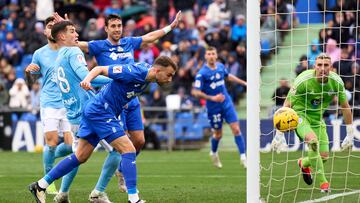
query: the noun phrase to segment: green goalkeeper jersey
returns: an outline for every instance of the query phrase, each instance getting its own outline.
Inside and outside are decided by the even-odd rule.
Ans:
[[[346,96],[345,94],[344,83],[337,73],[331,71],[329,74],[327,83],[321,83],[317,81],[315,74],[315,69],[305,71],[298,76],[295,80],[293,86],[289,92],[287,98],[290,102],[293,108],[299,115],[308,119],[311,125],[316,125],[321,123],[323,119],[323,114],[333,100],[333,98],[337,95],[339,104],[346,102]]]

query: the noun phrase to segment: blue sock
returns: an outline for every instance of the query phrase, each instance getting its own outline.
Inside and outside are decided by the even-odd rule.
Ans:
[[[72,146],[64,143],[62,143],[58,145],[55,152],[55,159],[57,158],[66,156],[72,153]]]
[[[79,166],[80,164],[80,163],[75,155],[76,154],[70,154],[72,155],[68,156],[59,162],[44,178],[46,181],[46,182],[50,184],[57,179],[65,175],[75,168]]]
[[[237,146],[240,153],[241,154],[245,154],[246,152],[246,150],[244,140],[242,135],[240,134],[236,136],[234,136],[235,142]]]
[[[44,149],[43,156],[44,171],[46,175],[53,167],[54,162],[55,160],[55,152],[57,147],[56,146],[54,147],[46,145]]]
[[[71,184],[77,173],[79,167],[74,168],[70,173],[69,173],[64,176],[63,176],[61,184],[61,187],[59,192],[69,192],[69,189]]]
[[[115,151],[113,151],[109,153],[103,165],[101,173],[98,181],[96,185],[95,189],[101,192],[104,192],[106,187],[111,179],[120,163],[121,159],[121,155],[117,152]]]
[[[214,153],[216,153],[218,149],[219,141],[221,140],[218,140],[213,137],[211,137],[211,151]]]
[[[137,192],[136,184],[137,182],[137,178],[136,159],[136,153],[134,152],[132,153],[127,153],[120,155],[122,156],[122,160],[120,165],[118,167],[122,169],[119,171],[122,171],[125,181],[128,190],[128,194],[136,194]]]

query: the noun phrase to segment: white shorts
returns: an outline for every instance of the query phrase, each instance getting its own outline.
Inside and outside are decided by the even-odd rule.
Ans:
[[[72,132],[73,138],[72,149],[74,153],[78,147],[79,139],[77,136],[77,134],[79,130],[79,125],[71,125],[71,130],[73,133]],[[96,148],[95,150],[100,147],[98,146],[101,145],[107,152],[111,152],[113,151],[113,147],[108,143],[104,140],[100,140],[99,144]]]
[[[51,108],[41,108],[40,113],[42,124],[43,130],[44,132],[57,131],[58,131],[60,136],[61,134],[62,136],[63,132],[70,132],[71,130],[71,126],[66,116],[66,109],[64,108],[59,109]]]

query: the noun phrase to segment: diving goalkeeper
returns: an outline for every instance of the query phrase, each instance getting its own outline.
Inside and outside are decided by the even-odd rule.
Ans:
[[[327,54],[321,53],[316,59],[314,69],[305,71],[296,78],[293,86],[289,92],[284,104],[285,107],[289,107],[295,110],[299,116],[299,123],[295,131],[298,137],[307,144],[309,149],[306,157],[300,158],[298,164],[302,172],[304,181],[310,186],[313,181],[311,174],[311,170],[316,171],[320,184],[320,188],[321,192],[329,192],[329,183],[324,174],[324,164],[327,160],[329,156],[329,142],[326,130],[326,125],[323,119],[323,114],[333,100],[334,96],[338,98],[338,103],[341,107],[342,112],[346,126],[347,135],[341,145],[342,150],[347,149],[352,147],[353,143],[354,131],[352,123],[352,115],[350,107],[345,94],[344,84],[339,75],[334,72],[330,71],[332,65],[331,59]],[[283,133],[277,130],[275,137],[272,142],[272,149],[277,150],[286,146],[286,142]]]

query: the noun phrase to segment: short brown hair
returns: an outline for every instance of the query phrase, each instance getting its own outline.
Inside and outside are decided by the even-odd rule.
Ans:
[[[52,38],[56,41],[57,39],[57,35],[61,32],[66,31],[68,25],[69,26],[75,26],[72,22],[68,21],[62,21],[60,22],[59,22],[55,24],[54,25],[51,30],[51,34]]]
[[[45,19],[45,26],[51,22],[55,20],[56,19],[52,16],[51,16]]]
[[[328,54],[324,53],[320,53],[316,58],[316,60],[319,59],[327,59],[331,60],[331,58]]]
[[[117,19],[121,21],[122,20],[121,16],[120,16],[116,14],[109,14],[105,19],[105,26],[108,26],[110,20],[112,20]]]
[[[154,65],[158,65],[164,67],[171,66],[176,72],[177,70],[177,66],[172,59],[166,56],[161,56],[157,57],[153,64]]]
[[[217,50],[214,46],[210,46],[206,48],[206,51],[217,51]]]

